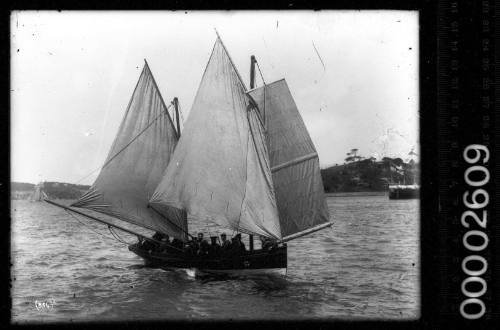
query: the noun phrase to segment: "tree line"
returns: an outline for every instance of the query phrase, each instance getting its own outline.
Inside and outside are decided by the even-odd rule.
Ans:
[[[412,158],[417,155],[412,151],[408,154],[412,157],[406,162],[400,158],[383,157],[380,161],[373,157],[364,157],[359,154],[357,149],[352,149],[346,155],[344,164],[332,166],[321,170],[322,178],[325,192],[345,192],[368,191],[386,191],[388,184],[416,184],[420,181],[419,164]]]

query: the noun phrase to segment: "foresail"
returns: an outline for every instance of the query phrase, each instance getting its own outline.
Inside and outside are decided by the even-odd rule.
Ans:
[[[162,214],[148,207],[148,201],[161,178],[168,164],[177,143],[177,134],[147,63],[144,67],[106,161],[96,180],[87,193],[70,206],[94,210],[149,229],[165,233],[185,240],[186,219],[168,219]]]
[[[320,228],[329,222],[329,214],[325,198],[317,153],[288,87],[286,81],[283,79],[248,92],[258,105],[260,113],[264,118],[267,134],[267,142],[269,153],[272,176],[280,218],[281,233],[284,239],[293,235],[316,228]]]
[[[190,217],[232,228],[236,230],[268,237],[281,238],[277,209],[271,179],[270,169],[262,125],[257,116],[256,108],[251,106],[249,98],[245,93],[245,89],[220,39],[217,38],[182,135],[161,182],[150,200],[150,205],[156,209],[185,210]]]

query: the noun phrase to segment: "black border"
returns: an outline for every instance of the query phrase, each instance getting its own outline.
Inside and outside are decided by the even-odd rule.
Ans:
[[[2,48],[2,58],[5,62],[2,67],[5,71],[2,77],[4,86],[9,86],[10,82],[9,68],[10,46],[10,33],[9,10],[39,9],[72,10],[80,9],[89,10],[98,9],[102,10],[123,9],[131,10],[136,9],[156,9],[179,10],[210,9],[320,9],[377,9],[420,10],[420,24],[426,34],[434,35],[434,24],[428,24],[434,20],[431,1],[426,1],[427,5],[426,9],[421,8],[417,0],[404,3],[397,1],[364,1],[353,3],[349,1],[339,1],[326,8],[324,3],[312,1],[240,1],[236,4],[229,1],[224,1],[214,4],[204,1],[194,1],[190,2],[178,1],[164,5],[156,1],[133,2],[129,1],[109,1],[105,4],[98,1],[76,1],[68,4],[63,1],[52,1],[42,4],[37,1],[14,1],[9,4],[8,10],[4,14],[1,21],[2,39],[8,47]],[[205,322],[197,321],[152,322],[148,321],[116,322],[102,322],[96,323],[90,322],[42,324],[36,324],[37,327],[96,327],[156,328],[165,327],[212,328],[239,327],[280,328],[324,327],[337,326],[377,328],[390,328],[394,327],[415,328],[422,324],[421,320],[409,321],[346,321],[342,320],[334,321],[273,321],[258,320],[254,321],[230,321],[226,322],[212,321]],[[435,63],[432,52],[426,51],[434,48],[431,39],[420,37],[420,75],[426,77],[427,84],[423,86],[421,78],[421,104],[432,104],[432,85],[435,70],[431,63]],[[3,221],[5,238],[1,241],[5,243],[0,253],[10,268],[10,192],[8,188],[10,181],[10,157],[4,164],[4,173],[8,179],[3,181],[0,187],[0,191],[4,197],[0,205],[2,218],[9,221]],[[1,307],[4,320],[2,324],[10,324],[10,312],[11,302],[9,285],[4,288]],[[0,124],[6,128],[0,134],[5,134],[4,141],[9,141],[5,144],[10,147],[10,117],[8,110]],[[10,283],[10,271],[7,267],[2,269],[3,283]],[[429,207],[426,212],[422,207],[422,217],[433,212]],[[7,97],[7,103],[4,109],[10,109],[10,91]],[[420,133],[421,145],[424,138],[432,135]],[[426,151],[421,149],[423,165],[426,157]],[[36,326],[30,324],[22,325],[12,324],[17,327],[27,327]],[[429,173],[422,164],[422,176]],[[421,316],[426,315],[425,309],[421,305]],[[425,260],[421,247],[422,263]],[[422,193],[425,197],[428,193],[424,189]],[[421,116],[430,120],[430,116]],[[422,266],[422,275],[426,267]],[[421,122],[420,127],[427,127]],[[422,292],[425,288],[421,284]]]
[[[442,79],[443,69],[447,64],[446,52],[442,53],[438,62],[438,53],[447,37],[444,21],[448,16],[448,4],[452,1],[412,0],[402,3],[396,0],[378,1],[338,1],[330,4],[317,1],[242,1],[236,2],[227,0],[214,3],[207,1],[174,1],[167,3],[156,1],[109,1],[105,2],[81,0],[68,3],[64,1],[9,1],[3,11],[0,23],[1,39],[5,46],[0,49],[2,62],[0,77],[5,93],[0,129],[6,149],[2,171],[2,179],[0,189],[2,196],[0,207],[4,237],[0,251],[0,255],[5,263],[10,265],[10,199],[9,182],[10,161],[8,149],[10,145],[10,112],[10,93],[5,86],[9,86],[10,80],[9,58],[10,54],[9,10],[34,9],[69,10],[82,9],[86,10],[139,9],[189,10],[202,9],[379,9],[418,10],[420,15],[420,145],[422,181],[421,208],[421,318],[415,321],[357,321],[271,322],[257,321],[258,325],[251,322],[174,322],[70,323],[37,326],[53,327],[66,326],[87,328],[97,326],[112,327],[117,326],[131,328],[144,327],[149,328],[170,326],[195,328],[215,327],[219,328],[249,326],[280,328],[320,327],[325,328],[333,326],[350,327],[383,328],[401,327],[408,328],[431,327],[458,319],[444,316],[442,304],[447,293],[442,283],[447,283],[450,272],[446,265],[450,256],[447,252],[448,225],[438,210],[446,191],[439,191],[446,188],[445,176],[450,175],[446,168],[449,159],[444,141],[447,133],[441,129],[449,123],[446,114],[447,99],[438,98],[438,85],[448,83],[437,79]],[[4,277],[1,307],[3,320],[1,324],[8,324],[10,320],[10,291],[9,286],[10,270],[6,267],[1,269]],[[462,10],[460,14],[465,23],[477,13]],[[500,61],[495,57],[496,63],[495,70],[500,70]],[[497,123],[495,127],[500,127],[497,116]],[[465,53],[464,60],[470,55]],[[498,280],[495,284],[499,289]],[[492,156],[496,153],[492,149]]]

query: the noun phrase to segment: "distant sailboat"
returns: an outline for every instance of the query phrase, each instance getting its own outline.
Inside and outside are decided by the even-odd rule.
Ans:
[[[388,193],[389,199],[418,199],[420,195],[420,186],[416,184],[410,185],[390,184],[388,187]]]
[[[43,189],[43,183],[40,183],[35,186],[34,190],[30,196],[29,200],[32,201],[42,201],[46,199],[48,199],[48,197],[44,190]]]
[[[284,79],[248,91],[218,35],[181,137],[169,116],[161,116],[167,110],[146,64],[107,160],[95,182],[87,193],[67,209],[75,211],[74,207],[91,209],[187,242],[189,235],[188,218],[250,235],[250,250],[237,255],[200,256],[180,251],[169,253],[143,248],[140,243],[129,246],[130,250],[142,257],[147,263],[163,267],[190,268],[209,273],[260,272],[284,272],[287,266],[287,241],[331,226],[320,173],[318,156]],[[253,249],[253,235],[267,238],[277,243],[272,250]],[[150,129],[150,123],[161,117]],[[142,239],[153,240],[136,233]]]
[[[388,185],[388,195],[389,199],[418,199],[420,196],[420,187],[415,181],[415,175],[413,175],[413,184],[406,184],[405,180],[406,175],[405,174],[404,168],[400,166],[396,166],[391,164],[390,167],[391,181]],[[398,176],[403,178],[403,185],[400,182],[396,183],[392,182],[392,174],[393,170]],[[412,150],[410,153],[416,154]]]

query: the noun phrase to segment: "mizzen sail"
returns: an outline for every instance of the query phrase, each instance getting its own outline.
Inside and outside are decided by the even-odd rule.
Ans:
[[[258,105],[260,112],[264,119],[267,133],[267,143],[272,174],[272,180],[275,190],[280,219],[281,233],[284,239],[298,234],[312,231],[316,228],[320,228],[329,225],[329,213],[326,203],[320,171],[318,155],[302,119],[285,80],[283,79],[248,92]]]
[[[178,140],[178,136],[148,65],[146,62],[127,108],[126,112],[105,163],[95,182],[86,194],[70,206],[84,208],[110,215],[124,221],[176,237],[184,239],[187,228],[186,218],[181,216],[175,219],[168,219],[162,214],[148,207],[148,202],[160,180],[169,162]]]
[[[240,231],[280,239],[281,234],[263,127],[256,110],[245,93],[245,87],[220,39],[217,38],[181,137],[161,182],[150,200],[151,207],[165,211],[185,210],[190,217],[227,227]]]

